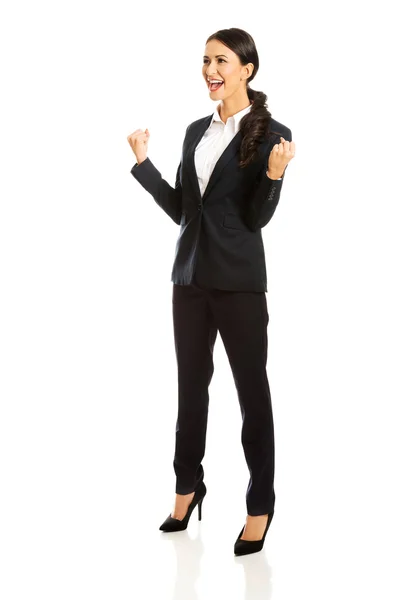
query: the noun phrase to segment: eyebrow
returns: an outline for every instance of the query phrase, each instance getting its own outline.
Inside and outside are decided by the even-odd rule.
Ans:
[[[225,58],[229,58],[225,55],[216,55],[216,58],[224,56]],[[203,58],[209,58],[208,56],[204,55]]]

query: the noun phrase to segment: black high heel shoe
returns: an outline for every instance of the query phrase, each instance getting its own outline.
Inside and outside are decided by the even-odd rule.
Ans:
[[[202,517],[202,503],[207,492],[207,489],[203,481],[202,481],[199,487],[195,492],[194,496],[188,508],[187,512],[185,516],[182,520],[174,518],[170,514],[167,518],[162,524],[159,529],[166,532],[170,532],[181,531],[186,529],[191,515],[197,504],[198,506],[198,520],[201,521]]]
[[[275,511],[271,511],[268,516],[268,519],[265,530],[263,536],[260,540],[256,540],[252,541],[239,539],[243,533],[245,527],[244,525],[235,543],[234,548],[234,553],[237,555],[243,555],[257,552],[262,550],[264,543],[265,538],[273,517]]]

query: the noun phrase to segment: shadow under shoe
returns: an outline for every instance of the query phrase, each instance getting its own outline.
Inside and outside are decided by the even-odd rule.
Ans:
[[[237,555],[243,555],[258,552],[262,550],[264,543],[265,538],[273,517],[274,511],[269,513],[268,519],[265,530],[263,536],[260,540],[256,540],[252,541],[239,539],[244,531],[245,527],[244,525],[242,529],[239,534],[234,546],[234,553]]]
[[[202,503],[205,496],[207,492],[207,489],[203,481],[202,481],[199,487],[195,492],[194,496],[188,508],[187,512],[183,520],[172,518],[171,513],[158,529],[167,532],[181,531],[186,529],[191,515],[197,504],[198,506],[198,520],[201,521],[202,517]]]

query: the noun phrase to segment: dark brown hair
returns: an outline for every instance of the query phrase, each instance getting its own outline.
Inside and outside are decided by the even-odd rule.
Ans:
[[[212,40],[218,40],[232,50],[238,57],[242,66],[252,62],[254,66],[253,72],[246,82],[248,96],[252,104],[250,111],[240,120],[240,130],[243,135],[240,151],[240,158],[239,167],[245,167],[257,157],[259,145],[266,140],[270,133],[278,133],[270,130],[270,126],[271,114],[268,109],[266,94],[261,91],[256,91],[249,87],[249,83],[255,76],[259,68],[259,59],[254,40],[250,34],[243,30],[238,28],[231,28],[227,29],[222,29],[209,36],[206,43]]]

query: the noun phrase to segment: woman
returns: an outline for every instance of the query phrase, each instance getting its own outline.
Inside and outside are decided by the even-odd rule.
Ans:
[[[235,554],[247,554],[261,550],[274,513],[274,432],[270,391],[266,372],[268,311],[266,302],[267,282],[261,229],[269,222],[277,206],[286,167],[296,152],[290,129],[272,118],[266,104],[266,95],[248,87],[259,68],[258,54],[252,37],[240,28],[219,30],[209,37],[206,44],[202,72],[212,100],[220,102],[212,115],[194,122],[187,128],[174,189],[162,176],[147,156],[149,130],[137,130],[127,138],[137,161],[130,172],[170,217],[181,226],[172,274],[173,288],[173,315],[179,391],[174,468],[176,476],[176,494],[174,510],[159,528],[164,531],[178,531],[186,528],[193,509],[198,506],[200,521],[202,503],[206,493],[202,460],[204,456],[209,399],[208,390],[214,369],[213,350],[218,330],[221,335],[232,368],[242,416],[242,442],[250,476],[246,497],[248,516],[234,546]]]

